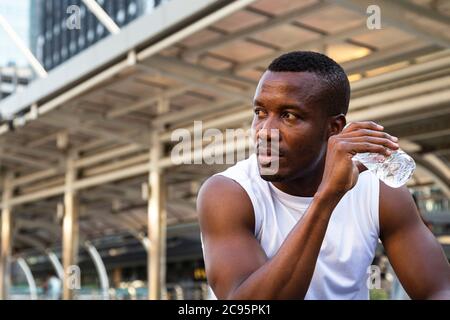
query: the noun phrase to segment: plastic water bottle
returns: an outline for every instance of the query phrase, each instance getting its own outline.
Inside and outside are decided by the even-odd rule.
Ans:
[[[405,184],[412,176],[416,166],[414,160],[410,156],[400,149],[393,152],[389,157],[375,153],[357,153],[352,159],[360,162],[376,175],[378,178],[391,187],[397,188]]]

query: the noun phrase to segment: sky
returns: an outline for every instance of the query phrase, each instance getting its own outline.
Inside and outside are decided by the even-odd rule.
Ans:
[[[29,0],[0,0],[0,13],[9,23],[28,47],[29,45],[29,20],[30,22],[29,13]],[[5,66],[10,62],[14,62],[19,66],[27,66],[27,61],[1,27],[0,29],[0,66]]]

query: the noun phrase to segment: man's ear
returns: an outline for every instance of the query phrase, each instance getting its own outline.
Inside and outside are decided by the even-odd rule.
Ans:
[[[346,124],[346,118],[344,114],[338,114],[340,115],[330,116],[328,122],[327,138],[331,137],[331,136],[339,134],[342,131]]]

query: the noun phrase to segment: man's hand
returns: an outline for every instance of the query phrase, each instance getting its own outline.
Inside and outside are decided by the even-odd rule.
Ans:
[[[327,195],[332,194],[338,196],[342,196],[348,191],[355,186],[360,172],[364,170],[363,167],[352,161],[352,157],[357,153],[363,153],[368,152],[381,154],[386,156],[390,156],[393,150],[397,150],[399,147],[397,143],[398,139],[382,131],[383,127],[371,121],[365,121],[363,122],[354,122],[345,127],[340,134],[334,135],[329,138],[328,143],[324,173],[322,181],[318,191]]]

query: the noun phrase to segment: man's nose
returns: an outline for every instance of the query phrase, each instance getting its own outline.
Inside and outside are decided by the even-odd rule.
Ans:
[[[270,141],[273,139],[279,139],[279,131],[278,127],[277,122],[272,119],[267,119],[262,125],[258,131],[257,134],[257,138],[260,140]]]

